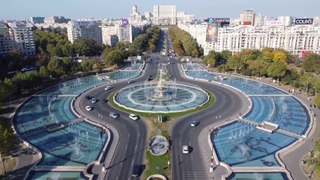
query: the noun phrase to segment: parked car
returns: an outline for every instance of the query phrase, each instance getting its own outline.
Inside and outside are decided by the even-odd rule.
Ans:
[[[119,115],[115,113],[112,112],[108,115],[111,117],[115,119],[119,117]]]
[[[129,118],[135,121],[139,119],[139,116],[138,116],[134,114],[129,114]]]
[[[201,122],[197,121],[192,121],[192,123],[190,125],[191,127],[195,127]]]
[[[187,145],[183,145],[182,148],[182,154],[189,154],[189,146]]]
[[[87,111],[91,111],[92,109],[93,108],[89,106],[85,106],[85,108]]]

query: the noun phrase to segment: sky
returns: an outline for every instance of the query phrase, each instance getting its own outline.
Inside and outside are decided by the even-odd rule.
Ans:
[[[220,17],[226,17],[237,18],[241,12],[246,9],[253,9],[259,14],[270,17],[274,17],[288,15],[296,17],[309,17],[320,16],[320,0],[198,0],[194,1],[188,0],[139,0],[134,1],[130,0],[0,0],[0,19],[5,20],[16,19],[25,20],[30,17],[39,16],[45,17],[56,16],[64,16],[71,19],[92,18],[98,19],[103,18],[124,18],[128,17],[134,4],[138,6],[139,12],[143,14],[146,11],[152,12],[154,5],[177,5],[177,11],[184,11],[188,14],[194,14],[197,18]]]

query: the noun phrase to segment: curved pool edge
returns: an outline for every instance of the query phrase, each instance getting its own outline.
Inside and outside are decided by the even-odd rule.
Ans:
[[[286,164],[284,162],[280,157],[283,153],[289,153],[289,149],[293,149],[293,150],[297,147],[301,146],[300,142],[302,141],[301,138],[296,140],[292,143],[285,147],[277,151],[274,155],[276,159],[279,163],[285,170],[281,172],[285,172],[290,180],[294,180],[291,173],[287,168]],[[230,85],[224,84],[221,82],[211,81],[204,79],[198,78],[194,78],[187,75],[185,69],[182,64],[181,66],[184,77],[189,78],[187,79],[197,80],[209,83],[212,82],[219,85],[228,87],[236,90],[240,92],[244,95],[249,99],[250,103],[249,109],[243,116],[247,115],[252,109],[252,100],[250,96],[244,92],[237,88]],[[293,98],[299,102],[308,113],[310,121],[307,129],[303,135],[300,136],[305,137],[307,137],[310,133],[310,132],[316,128],[313,127],[314,121],[314,117],[313,117],[311,112],[306,105],[299,97],[292,95]],[[212,156],[217,165],[222,163],[226,164],[228,163],[221,162],[219,159],[216,151],[212,141],[211,140],[211,135],[214,131],[210,132],[208,136],[209,145],[213,153]],[[289,95],[286,91],[279,87],[263,82],[258,81],[245,77],[243,77],[239,76],[238,78],[246,79],[267,85],[284,92],[284,94]],[[223,127],[236,121],[236,119],[229,121],[219,125],[213,129],[219,129]],[[228,171],[233,169],[230,165],[224,167],[228,170]],[[230,173],[227,177],[223,176],[224,178],[228,178],[231,174]],[[230,76],[236,77],[238,77],[234,75]],[[220,73],[215,73],[218,74],[222,74]],[[247,167],[245,168],[249,168],[251,167]]]

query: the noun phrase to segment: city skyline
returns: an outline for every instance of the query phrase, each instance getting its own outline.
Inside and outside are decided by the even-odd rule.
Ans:
[[[240,0],[236,1],[230,0],[222,0],[210,1],[200,0],[191,5],[181,0],[170,1],[168,0],[152,1],[142,0],[138,2],[129,0],[123,1],[109,2],[101,0],[96,0],[95,3],[90,3],[93,1],[81,0],[75,0],[61,1],[63,0],[50,1],[32,0],[32,3],[28,1],[10,0],[12,1],[6,1],[3,6],[0,7],[0,17],[4,20],[11,20],[16,19],[21,20],[25,20],[30,17],[39,16],[45,17],[56,16],[64,16],[72,19],[91,18],[99,19],[102,18],[124,18],[128,17],[134,3],[138,6],[140,13],[148,12],[152,12],[154,5],[176,5],[178,11],[184,11],[190,14],[194,14],[197,18],[218,17],[238,17],[241,12],[246,9],[253,9],[259,14],[270,17],[284,16],[305,17],[309,17],[320,16],[318,9],[320,5],[320,1],[306,0],[302,2],[298,0],[284,1],[271,0],[258,2],[259,1],[245,0]],[[13,7],[16,9],[9,8],[7,7]]]

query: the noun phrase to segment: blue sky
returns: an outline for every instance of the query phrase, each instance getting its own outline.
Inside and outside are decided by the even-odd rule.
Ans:
[[[146,11],[152,11],[154,5],[176,5],[178,11],[184,11],[195,16],[200,18],[213,17],[239,17],[240,11],[247,9],[252,9],[261,14],[270,17],[275,17],[283,15],[291,15],[297,17],[309,17],[320,16],[320,0],[198,0],[194,1],[188,0],[141,0],[137,1],[127,0],[0,0],[0,19],[26,19],[32,16],[41,16],[45,17],[54,16],[63,16],[74,19],[83,18],[123,18],[128,17],[133,4],[138,5],[138,9],[142,13]]]

